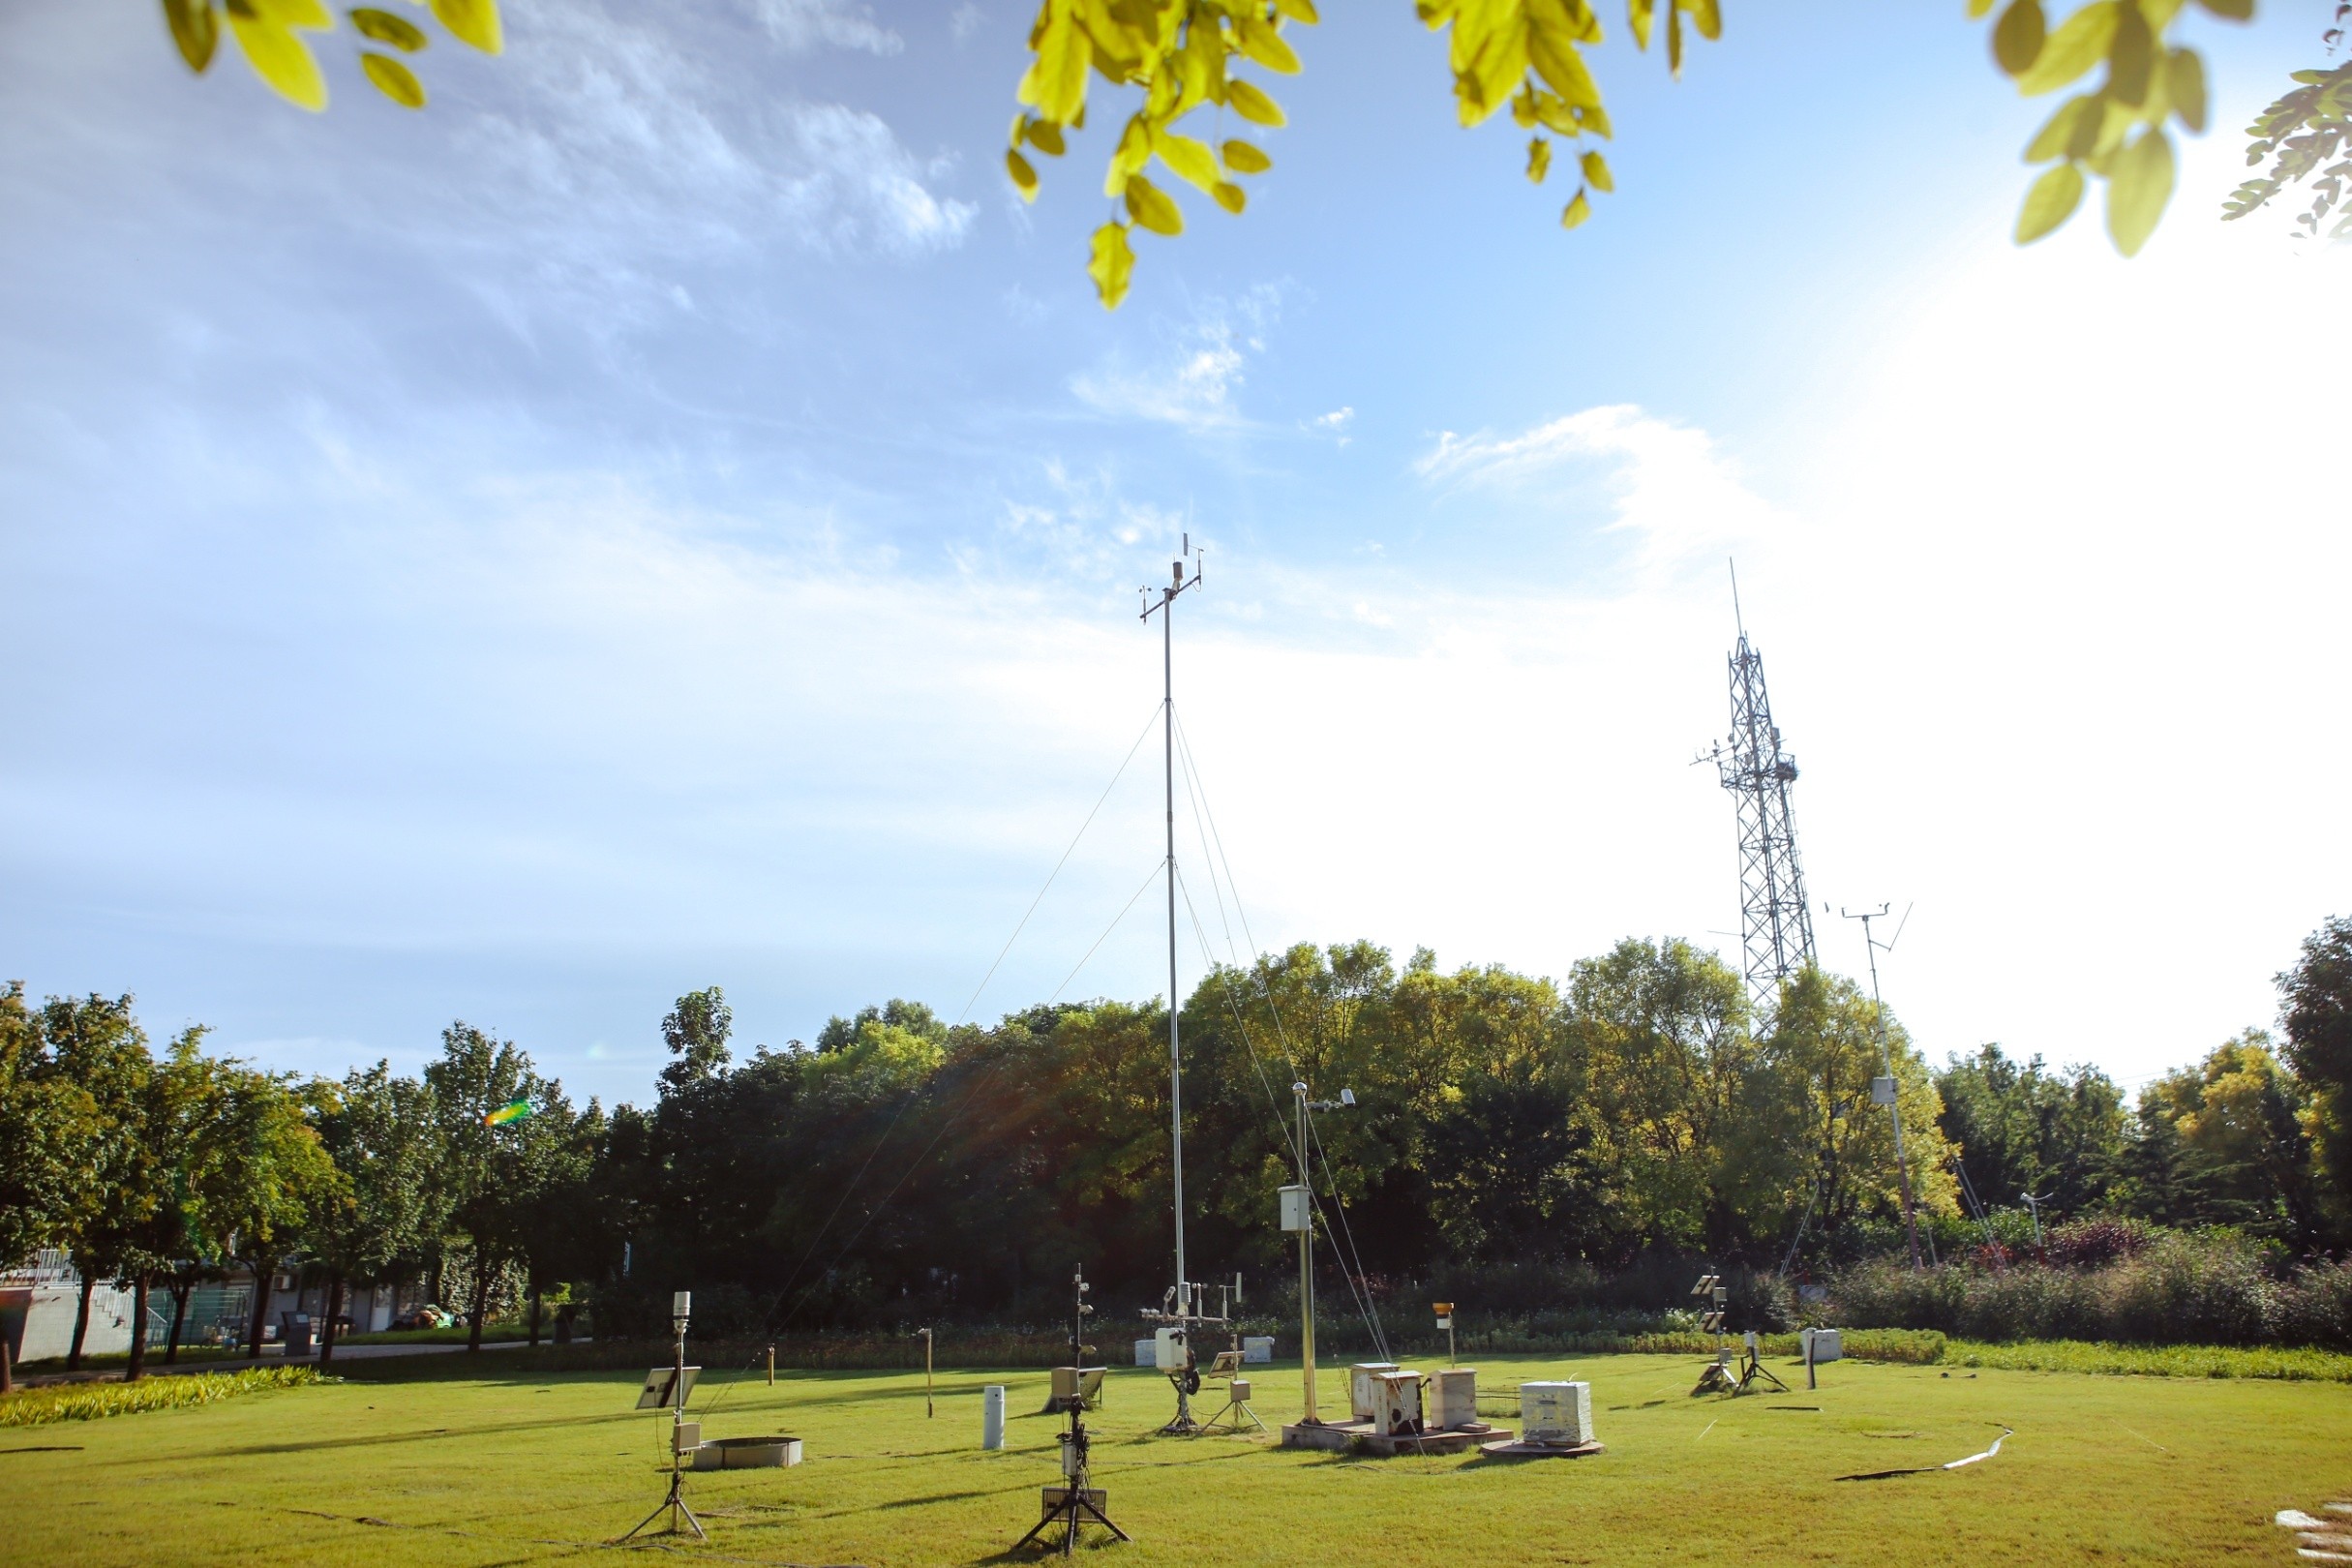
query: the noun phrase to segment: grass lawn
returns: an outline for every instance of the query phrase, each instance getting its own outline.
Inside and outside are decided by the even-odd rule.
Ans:
[[[1146,1371],[1115,1371],[1096,1427],[1096,1480],[1135,1544],[1110,1546],[1102,1563],[1674,1564],[2296,1563],[2294,1536],[2269,1523],[2274,1511],[2352,1496],[2352,1390],[2338,1384],[2115,1376],[1843,1363],[1824,1369],[1820,1388],[1778,1397],[1691,1400],[1691,1357],[1615,1356],[1572,1361],[1491,1357],[1481,1368],[1491,1397],[1530,1376],[1588,1377],[1606,1455],[1577,1461],[1368,1460],[1276,1450],[1269,1439],[1148,1437],[1170,1408],[1166,1384]],[[630,1411],[637,1376],[623,1372],[536,1374],[511,1351],[473,1367],[444,1356],[350,1368],[371,1377],[182,1409],[0,1432],[0,1533],[10,1560],[75,1562],[509,1563],[597,1552],[659,1501],[666,1421]],[[925,1420],[921,1373],[828,1373],[703,1385],[706,1437],[789,1432],[808,1445],[800,1468],[691,1476],[691,1496],[711,1530],[710,1560],[890,1566],[994,1559],[1035,1519],[1039,1486],[1057,1478],[1043,1372],[940,1373],[938,1418]],[[1258,1409],[1272,1426],[1299,1409],[1296,1368],[1255,1368]],[[1010,1385],[1010,1449],[980,1452],[980,1388],[992,1380]],[[1851,1482],[1839,1475],[1941,1462],[1984,1450],[2005,1424],[2016,1430],[1995,1459],[1956,1471]],[[1342,1372],[1325,1371],[1322,1401],[1344,1408]]]

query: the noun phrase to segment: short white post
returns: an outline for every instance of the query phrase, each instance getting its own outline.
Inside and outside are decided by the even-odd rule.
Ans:
[[[1006,1385],[986,1385],[983,1390],[983,1427],[982,1445],[984,1450],[1002,1450],[1005,1446],[1006,1417]]]

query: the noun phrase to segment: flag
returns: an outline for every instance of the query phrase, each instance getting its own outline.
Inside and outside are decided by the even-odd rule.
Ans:
[[[482,1125],[487,1128],[498,1127],[522,1120],[534,1114],[534,1108],[527,1099],[519,1099],[486,1113],[482,1118]]]

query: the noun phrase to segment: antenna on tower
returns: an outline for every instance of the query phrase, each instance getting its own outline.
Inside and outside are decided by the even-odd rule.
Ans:
[[[1733,579],[1737,643],[1728,658],[1732,726],[1730,735],[1698,759],[1716,763],[1722,787],[1734,796],[1741,871],[1743,970],[1752,1003],[1761,1015],[1776,1009],[1783,983],[1817,958],[1790,804],[1790,788],[1799,773],[1794,758],[1782,748],[1782,736],[1772,720],[1761,656],[1749,644],[1737,598],[1734,566]]]

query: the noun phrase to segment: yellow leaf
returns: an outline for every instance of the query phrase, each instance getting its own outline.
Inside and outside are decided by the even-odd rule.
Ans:
[[[1099,298],[1106,309],[1115,310],[1126,297],[1134,258],[1126,226],[1115,222],[1103,224],[1092,236],[1088,272],[1098,287]]]
[[[1050,156],[1061,156],[1067,151],[1061,126],[1049,120],[1032,120],[1026,126],[1026,136],[1030,143]]]
[[[2207,87],[2201,57],[2191,50],[2183,49],[2172,52],[2168,69],[2168,83],[2170,98],[2183,124],[2193,133],[2202,133],[2205,129],[2207,113]]]
[[[485,53],[496,55],[503,52],[502,25],[497,0],[430,0],[435,15],[453,36]]]
[[[199,75],[206,70],[217,47],[219,33],[219,21],[210,0],[163,0],[163,6],[175,43],[189,67]]]
[[[2119,0],[2096,0],[2080,9],[2047,38],[2033,67],[2019,77],[2019,91],[2028,97],[2057,89],[2076,79],[2106,55],[2117,32]]]
[[[1640,49],[1646,50],[1652,30],[1654,0],[1629,0],[1629,22]]]
[[[1039,176],[1031,164],[1015,149],[1008,148],[1006,155],[1007,169],[1024,201],[1034,201],[1039,190]]]
[[[1678,8],[1689,13],[1697,29],[1702,37],[1711,42],[1719,40],[1721,27],[1719,0],[1677,0]]]
[[[1320,19],[1315,7],[1311,0],[1276,0],[1277,11],[1282,15],[1309,25],[1317,23]]]
[[[429,42],[428,34],[405,17],[378,9],[362,7],[347,13],[355,27],[364,37],[392,45],[406,52],[415,52],[426,47]]]
[[[1286,124],[1286,117],[1278,105],[1260,89],[1248,81],[1235,79],[1227,82],[1227,103],[1246,121],[1271,128],[1278,128]]]
[[[1271,24],[1260,18],[1252,9],[1235,16],[1237,37],[1243,53],[1265,68],[1283,74],[1296,74],[1302,68],[1296,54]]]
[[[2097,94],[2082,94],[2069,99],[2045,122],[2025,150],[2024,159],[2029,164],[2042,163],[2064,155],[2071,157],[2086,156],[2093,150],[2097,121],[2103,113],[2103,101]],[[2092,129],[2084,130],[2087,118]]]
[[[1151,155],[1151,127],[1145,116],[1138,114],[1131,117],[1123,130],[1121,139],[1108,165],[1103,194],[1114,197],[1123,195],[1130,178],[1147,164]]]
[[[1613,191],[1613,178],[1602,155],[1596,150],[1583,153],[1580,161],[1581,168],[1586,182],[1593,188],[1605,193]]]
[[[1539,184],[1546,178],[1550,166],[1552,148],[1549,139],[1539,136],[1531,139],[1528,150],[1528,160],[1525,172],[1530,181]]]
[[[1220,182],[1213,189],[1211,194],[1218,202],[1229,212],[1238,215],[1242,213],[1246,204],[1246,194],[1240,187],[1229,182]]]
[[[1996,62],[2005,73],[2012,76],[2021,76],[2032,68],[2042,49],[2046,37],[2046,22],[2039,0],[2013,0],[1997,24],[1993,36],[1993,48]]]
[[[1172,237],[1181,234],[1184,226],[1181,210],[1174,200],[1140,173],[1129,177],[1124,194],[1125,204],[1131,218],[1140,226],[1154,232]]]
[[[1582,189],[1563,211],[1561,222],[1563,228],[1572,229],[1583,224],[1590,216],[1590,206],[1585,193]]]
[[[426,94],[419,80],[406,64],[390,56],[371,51],[362,51],[361,66],[371,82],[387,97],[405,107],[420,110],[426,104]]]
[[[1037,107],[1043,118],[1062,124],[1074,124],[1083,106],[1091,58],[1091,44],[1074,17],[1071,0],[1048,0],[1034,45],[1035,58],[1018,90],[1018,100]]]
[[[1995,0],[1968,0],[1967,14],[1971,20],[1979,19],[1990,11]]]
[[[287,28],[320,31],[333,30],[335,22],[323,0],[245,0],[256,15]]]
[[[2062,225],[2073,213],[2083,195],[2085,182],[2079,168],[2070,162],[2060,165],[2041,175],[2029,190],[2016,226],[2015,243],[2022,246],[2039,239]]]
[[[2114,162],[2107,194],[2107,225],[2112,241],[2125,256],[2135,256],[2155,229],[2173,191],[2176,162],[2168,137],[2160,129],[2151,129],[2122,152]]]
[[[1668,13],[1668,55],[1670,67],[1670,75],[1678,77],[1681,64],[1683,42],[1681,22],[1682,13],[1678,7]]]
[[[1236,172],[1246,174],[1256,174],[1264,172],[1271,167],[1271,159],[1263,150],[1252,143],[1236,138],[1231,138],[1222,143],[1221,151],[1226,167]]]
[[[1212,193],[1221,178],[1216,155],[1205,142],[1176,133],[1155,129],[1152,135],[1153,150],[1166,166],[1188,182],[1206,193]]]
[[[262,81],[288,101],[315,112],[323,110],[327,102],[326,88],[315,59],[290,28],[253,13],[251,7],[232,0],[228,10],[231,30],[247,59]]]
[[[1600,91],[1582,58],[1565,15],[1552,15],[1547,8],[1530,5],[1526,49],[1528,60],[1561,101],[1573,106],[1598,106],[1602,101]]]

